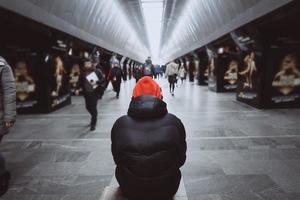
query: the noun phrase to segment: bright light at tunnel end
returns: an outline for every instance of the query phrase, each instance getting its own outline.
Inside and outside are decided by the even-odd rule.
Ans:
[[[160,44],[161,32],[162,24],[163,8],[164,0],[141,0],[142,9],[144,13],[145,21],[147,32],[148,37],[150,45],[150,50],[153,63],[161,64],[161,60],[159,57]]]

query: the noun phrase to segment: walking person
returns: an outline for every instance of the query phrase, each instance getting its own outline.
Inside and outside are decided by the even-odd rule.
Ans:
[[[85,102],[86,108],[90,114],[91,115],[90,130],[93,131],[95,130],[97,122],[98,111],[97,110],[97,105],[99,97],[99,95],[102,95],[103,91],[104,90],[106,85],[106,81],[103,75],[100,70],[99,70],[92,65],[92,60],[90,59],[85,59],[84,62],[84,71],[81,75],[79,81],[78,86],[75,92],[75,93],[78,97],[80,89],[81,88],[82,88],[84,99],[85,97]]]
[[[168,112],[167,105],[162,99],[161,87],[149,76],[144,76],[136,85],[133,92],[133,96],[128,110],[128,114],[118,119],[115,123],[111,131],[112,149],[113,158],[117,166],[115,171],[117,180],[124,195],[131,200],[169,200],[175,195],[179,187],[181,176],[180,168],[185,163],[186,157],[186,135],[184,126],[178,118]]]
[[[0,117],[2,126],[0,128],[0,141],[1,141],[4,135],[8,133],[9,129],[10,128],[14,125],[16,118],[16,88],[15,81],[11,67],[9,66],[5,60],[1,57],[0,58],[0,68],[1,80],[0,85],[1,83],[0,92]],[[5,165],[5,161],[1,154],[0,155],[0,196],[1,196],[8,190],[10,175],[8,171],[6,170]]]
[[[145,62],[143,66],[143,68],[142,73],[143,71],[143,76],[148,76],[153,77],[155,73],[154,65],[152,63],[151,57],[148,57]]]
[[[106,78],[105,71],[103,67],[100,63],[100,55],[97,51],[96,53],[92,54],[92,59],[91,57],[92,65],[92,66],[101,72],[102,75],[105,80]],[[102,97],[104,94],[105,89],[102,90],[98,92],[101,92],[98,95],[99,99],[102,99]]]
[[[135,66],[134,71],[134,76],[136,80],[136,83],[142,78],[143,74],[142,69],[143,71],[143,69],[142,65],[139,65],[139,64]]]
[[[178,64],[177,65],[174,61],[170,62],[166,67],[166,70],[165,75],[167,79],[168,77],[170,92],[171,93],[173,97],[174,96],[175,84],[177,80],[178,70]]]
[[[112,66],[112,67],[108,76],[108,80],[110,80],[112,84],[113,88],[113,89],[116,93],[116,98],[119,98],[120,89],[123,75],[121,67],[120,68],[119,62],[115,61],[113,61]]]
[[[159,65],[155,65],[154,69],[155,71],[155,79],[159,79],[159,77],[161,73],[161,67]]]
[[[183,65],[181,65],[179,69],[179,77],[181,80],[181,85],[182,85],[184,80],[186,76],[186,71]]]

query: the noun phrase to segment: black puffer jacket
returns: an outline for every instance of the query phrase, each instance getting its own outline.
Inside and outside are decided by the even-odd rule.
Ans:
[[[186,143],[185,138],[186,136],[184,127],[181,121],[175,116],[168,113],[165,102],[155,97],[149,96],[143,96],[132,99],[128,112],[128,116],[124,116],[118,119],[113,126],[111,134],[112,144],[112,151],[115,162],[117,166],[116,171],[116,177],[120,185],[123,192],[131,199],[160,199],[166,199],[171,197],[177,192],[181,177],[181,173],[179,169],[185,162],[186,158]]]

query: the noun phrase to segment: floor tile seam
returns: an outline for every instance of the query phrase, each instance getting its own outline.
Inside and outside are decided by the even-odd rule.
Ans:
[[[190,140],[221,140],[240,139],[253,139],[276,138],[296,138],[300,137],[300,135],[270,135],[268,136],[237,136],[221,137],[215,136],[217,137],[188,137],[185,139]],[[94,138],[90,139],[7,139],[2,141],[3,143],[8,142],[61,142],[66,141],[70,142],[81,141],[91,142],[104,141],[109,141],[112,139],[108,138]]]

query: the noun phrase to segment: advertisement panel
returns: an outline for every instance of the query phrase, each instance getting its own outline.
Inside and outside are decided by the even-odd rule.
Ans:
[[[262,62],[263,50],[260,35],[256,29],[252,27],[246,27],[235,31],[231,33],[232,38],[241,50],[241,54],[240,58],[241,62],[238,69],[237,94],[237,100],[244,102],[255,107],[262,107],[262,86],[263,88],[262,77],[263,71],[261,63]]]
[[[50,99],[50,105],[51,109],[54,109],[61,104],[62,104],[67,101],[70,97],[67,73],[66,69],[65,62],[62,56],[56,55],[51,55],[49,60],[47,64],[49,73],[48,76],[48,95]]]
[[[13,69],[15,77],[16,85],[17,108],[18,109],[28,108],[32,108],[36,106],[37,102],[36,95],[36,83],[31,71],[30,68],[31,63],[27,62],[26,61],[21,59],[22,60],[18,60],[13,66]]]
[[[71,103],[71,99],[69,83],[69,77],[68,70],[70,63],[71,62],[67,62],[66,55],[67,57],[67,46],[64,41],[60,40],[56,40],[47,54],[46,59],[47,85],[47,89],[48,87],[47,93],[49,105],[48,104],[50,111],[55,110],[63,106]]]
[[[8,62],[12,68],[14,75],[16,83],[16,103],[18,113],[33,113],[37,111],[38,101],[38,92],[39,88],[38,84],[39,80],[37,78],[37,69],[40,65],[37,53],[29,51],[28,52],[16,53],[7,57],[6,58]]]
[[[71,63],[71,69],[69,71],[69,75],[68,73],[69,79],[69,84],[70,90],[73,95],[75,94],[75,90],[77,89],[79,82],[80,74],[81,76],[82,62],[79,60],[81,59],[73,59]]]
[[[217,92],[217,72],[216,65],[215,65],[217,61],[217,55],[213,48],[208,46],[207,45],[206,50],[208,57],[208,88],[213,91]]]
[[[237,50],[235,45],[227,45],[225,46],[220,46],[218,49],[218,53],[217,74],[217,79],[218,91],[220,92],[224,92],[235,91],[237,88],[237,78],[238,74],[239,60],[237,55]]]
[[[229,58],[229,62],[225,63],[225,70],[223,83],[224,90],[229,91],[235,90],[237,89],[238,71],[239,61],[237,58],[231,57]]]
[[[291,107],[300,106],[300,48],[271,48],[269,52],[268,60],[267,64],[269,77],[267,79],[267,83],[265,91],[266,93],[265,104],[269,107]]]

